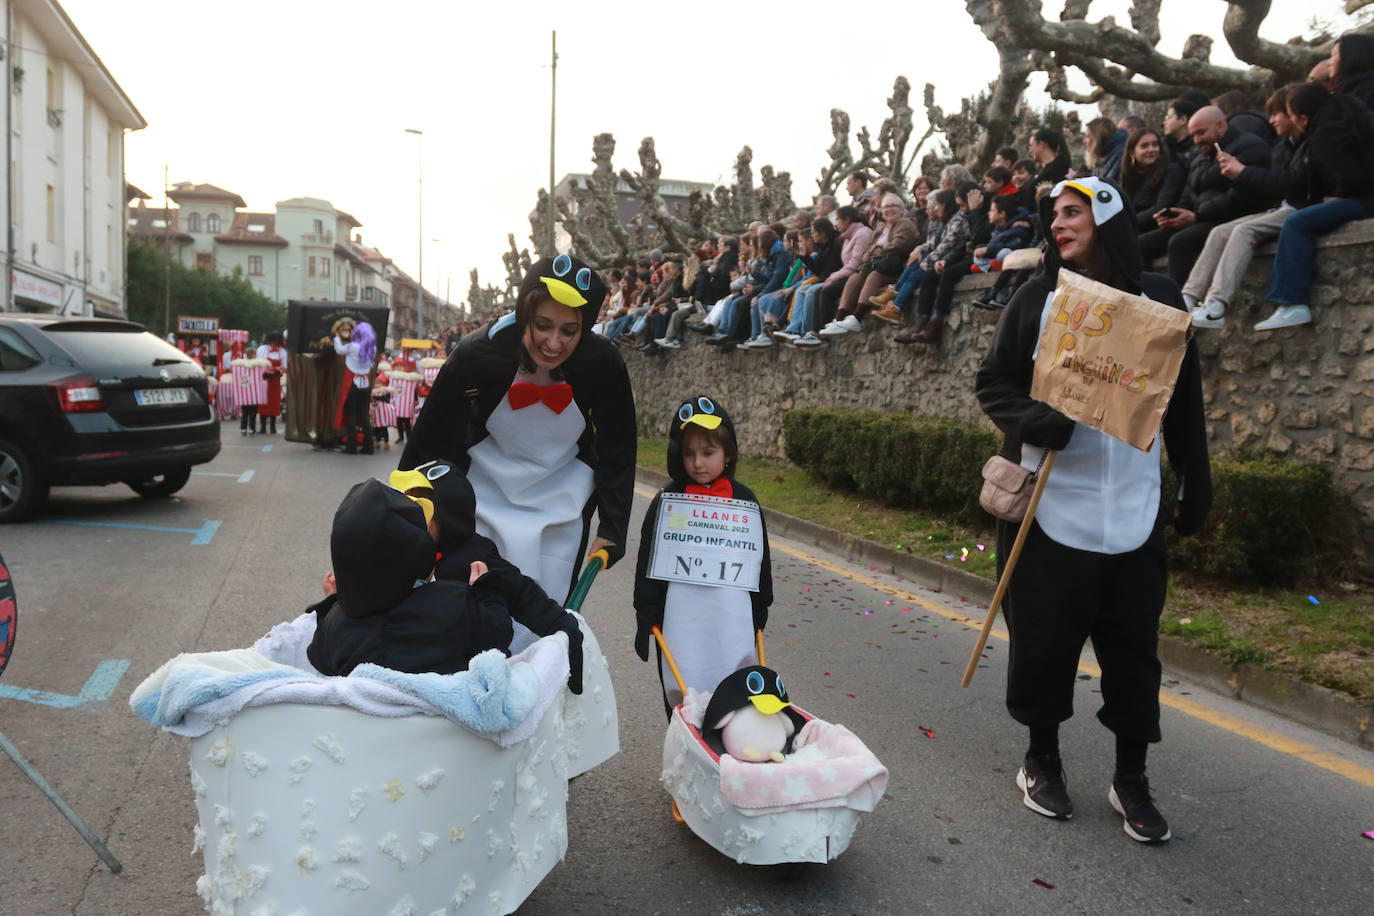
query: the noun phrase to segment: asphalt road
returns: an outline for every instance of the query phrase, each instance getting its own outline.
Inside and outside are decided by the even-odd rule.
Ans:
[[[631,562],[601,575],[584,609],[607,654],[619,702],[622,752],[571,785],[568,854],[520,910],[528,914],[860,914],[941,912],[1368,913],[1374,882],[1374,814],[1374,755],[1183,683],[1165,683],[1164,743],[1151,754],[1150,777],[1176,838],[1163,848],[1142,847],[1126,837],[1105,796],[1112,765],[1112,738],[1094,719],[1096,679],[1090,666],[1078,687],[1079,715],[1063,729],[1066,765],[1077,812],[1073,822],[1050,822],[1024,809],[1013,781],[1025,740],[1002,706],[1004,640],[994,638],[971,689],[960,689],[959,678],[976,634],[964,620],[982,613],[966,600],[774,540],[775,602],[768,631],[769,663],[784,675],[793,699],[813,713],[849,726],[892,772],[887,795],[842,856],[827,866],[758,869],[734,864],[671,820],[659,773],[664,725],[655,671],[632,654]],[[328,532],[334,506],[351,483],[394,467],[395,450],[369,458],[317,453],[276,437],[242,438],[226,423],[226,449],[173,500],[143,500],[122,487],[57,489],[45,515],[23,526],[0,527],[0,549],[16,582],[21,615],[15,657],[0,680],[0,727],[124,863],[114,876],[15,765],[0,757],[0,846],[5,862],[4,914],[192,914],[202,911],[193,887],[204,865],[191,851],[195,820],[184,741],[154,731],[129,711],[127,697],[140,680],[175,653],[240,647],[316,599],[328,559]]]

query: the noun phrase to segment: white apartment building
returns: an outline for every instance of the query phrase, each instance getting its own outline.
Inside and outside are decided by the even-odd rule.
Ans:
[[[53,0],[5,0],[5,104],[0,110],[6,144],[7,180],[0,203],[8,233],[4,294],[0,309],[113,317],[125,316],[125,215],[124,131],[146,128],[146,122],[58,3]]]

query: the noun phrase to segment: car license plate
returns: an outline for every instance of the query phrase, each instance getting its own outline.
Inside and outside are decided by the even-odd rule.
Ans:
[[[139,389],[134,392],[136,403],[140,406],[155,406],[184,404],[189,402],[188,388],[180,387],[175,388],[149,389]]]

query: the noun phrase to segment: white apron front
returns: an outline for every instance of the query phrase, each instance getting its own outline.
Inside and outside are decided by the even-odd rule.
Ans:
[[[741,668],[757,664],[753,623],[751,593],[746,590],[675,582],[668,586],[664,609],[663,636],[687,687],[712,693],[723,679]],[[671,706],[681,702],[672,673],[664,659],[661,663],[664,684]]]
[[[577,458],[578,443],[586,424],[575,400],[558,414],[541,402],[515,411],[504,396],[487,421],[488,436],[469,450],[471,462],[468,475],[476,496],[476,531],[494,541],[503,558],[516,565],[522,573],[538,582],[548,595],[561,604],[566,602],[584,531],[583,511],[593,491],[593,470]],[[518,373],[515,382],[533,381],[536,377]]]

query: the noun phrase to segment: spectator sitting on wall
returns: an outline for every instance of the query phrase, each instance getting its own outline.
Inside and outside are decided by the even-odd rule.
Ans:
[[[1274,131],[1263,112],[1253,107],[1249,95],[1239,90],[1230,90],[1216,97],[1212,103],[1222,111],[1226,117],[1229,126],[1240,132],[1254,134],[1271,146],[1277,138]]]
[[[953,288],[962,277],[968,274],[973,263],[971,255],[973,248],[986,242],[990,235],[987,218],[981,210],[983,191],[970,181],[956,190],[957,214],[947,224],[940,243],[922,262],[923,274],[917,294],[918,300],[915,319],[910,329],[894,338],[897,343],[917,343],[937,345],[941,342],[946,315],[952,302]]]
[[[1037,165],[1033,159],[1025,158],[1016,161],[1012,167],[1012,181],[1017,189],[1017,207],[1033,212],[1036,202],[1036,191],[1035,193]]]
[[[872,240],[872,231],[857,208],[848,206],[839,208],[836,227],[839,231],[841,242],[841,266],[830,275],[821,291],[817,321],[822,328],[832,322],[849,278],[857,273],[864,263],[863,254]]]
[[[940,189],[956,190],[962,185],[968,183],[976,183],[973,176],[967,168],[961,164],[956,163],[947,166],[942,169],[940,177]]]
[[[970,272],[995,272],[1001,270],[1001,262],[1010,252],[1029,247],[1035,235],[1030,214],[1023,209],[1011,210],[1015,205],[1014,197],[993,197],[989,204],[988,218],[990,233],[987,242],[974,248],[972,252],[973,266]]]
[[[823,337],[835,337],[860,330],[861,321],[875,306],[872,299],[882,288],[894,282],[899,276],[909,254],[916,246],[916,227],[905,215],[905,206],[898,194],[888,193],[880,200],[884,221],[863,254],[863,263],[859,271],[847,278],[835,320],[817,333]]]
[[[1183,192],[1186,176],[1182,165],[1171,160],[1160,131],[1145,127],[1128,139],[1118,183],[1135,210],[1137,227],[1141,233],[1156,227],[1154,214],[1177,204]]]
[[[1013,147],[1006,146],[999,149],[995,155],[994,159],[991,164],[990,168],[1005,168],[1010,172],[1019,157],[1018,151]]]
[[[982,180],[982,188],[988,201],[997,196],[1014,196],[1018,194],[1018,188],[1012,180],[1011,168],[999,166],[993,166],[984,173]]]
[[[903,317],[907,316],[913,304],[924,273],[921,262],[940,243],[947,223],[956,214],[958,207],[955,191],[947,189],[940,189],[929,194],[927,198],[927,227],[925,240],[912,251],[902,272],[894,286],[895,296],[890,306]],[[884,319],[888,320],[892,312],[885,312]]]
[[[661,348],[655,343],[655,339],[663,337],[666,332],[670,317],[680,309],[690,311],[691,305],[683,281],[683,261],[674,258],[665,261],[662,269],[663,279],[658,286],[648,312],[645,326],[639,334],[639,349],[650,354],[659,353]]]
[[[1368,218],[1374,205],[1374,129],[1369,108],[1353,96],[1343,93],[1330,94],[1319,83],[1307,82],[1291,91],[1288,101],[1289,119],[1307,138],[1309,157],[1307,197],[1316,202],[1289,215],[1280,231],[1266,300],[1278,305],[1271,317],[1255,324],[1256,331],[1268,331],[1310,323],[1312,318],[1307,302],[1311,286],[1317,237],[1350,221]]]
[[[1217,157],[1218,150],[1229,153],[1246,165],[1269,166],[1271,158],[1270,148],[1255,135],[1238,132],[1228,126],[1225,116],[1214,106],[1206,106],[1194,114],[1188,123],[1195,147],[1184,194],[1177,206],[1160,212],[1154,217],[1158,227],[1140,236],[1141,252],[1148,264],[1168,251],[1168,274],[1180,285],[1185,282],[1212,228],[1231,219],[1266,209],[1270,203],[1269,198],[1237,186],[1221,172]]]
[[[851,197],[851,205],[867,217],[872,205],[874,193],[868,186],[870,177],[861,169],[850,173],[846,180],[846,189]]]
[[[790,229],[798,231],[805,229],[809,230],[811,223],[814,218],[813,214],[809,210],[801,209],[794,213],[791,222]]]
[[[1361,33],[1347,33],[1339,38],[1333,46],[1330,62],[1331,76],[1339,92],[1358,98],[1370,109],[1374,111],[1374,36]]]
[[[1038,165],[1038,174],[1035,179],[1036,202],[1045,195],[1060,181],[1066,177],[1070,166],[1067,143],[1062,133],[1048,128],[1040,128],[1033,133],[1029,143],[1030,158]],[[1032,213],[1036,212],[1032,206]]]
[[[1308,197],[1309,154],[1305,135],[1293,123],[1287,112],[1288,97],[1295,86],[1280,87],[1266,103],[1271,123],[1279,137],[1272,150],[1271,164],[1267,167],[1245,166],[1225,153],[1218,156],[1222,171],[1241,186],[1279,201],[1277,208],[1223,223],[1212,230],[1183,288],[1184,303],[1190,308],[1194,327],[1214,329],[1223,327],[1228,306],[1232,303],[1251,261],[1255,247],[1277,238],[1286,219],[1296,210],[1316,202]]]
[[[823,217],[813,221],[811,244],[803,247],[802,259],[812,279],[798,288],[794,294],[790,321],[785,329],[773,332],[772,339],[802,347],[819,345],[820,339],[815,333],[818,327],[817,318],[821,293],[825,283],[842,265],[842,245],[838,229]],[[810,342],[802,343],[803,338]]]
[[[1087,122],[1084,135],[1087,163],[1095,176],[1115,181],[1120,176],[1120,166],[1128,134],[1126,129],[1117,127],[1113,121],[1103,116]]]
[[[1166,109],[1162,124],[1162,129],[1171,160],[1179,163],[1187,171],[1195,147],[1189,130],[1189,120],[1201,106],[1185,98],[1179,98],[1170,102]]]
[[[823,194],[818,197],[817,202],[817,217],[829,220],[833,226],[836,219],[836,212],[838,208],[838,204],[834,196],[830,194]]]
[[[913,183],[910,190],[914,203],[912,208],[907,214],[917,229],[918,244],[924,243],[927,236],[929,218],[927,210],[929,195],[936,190],[936,182],[924,175],[919,175]]]

